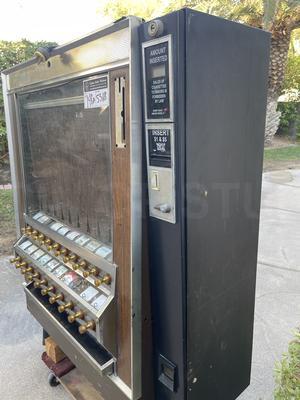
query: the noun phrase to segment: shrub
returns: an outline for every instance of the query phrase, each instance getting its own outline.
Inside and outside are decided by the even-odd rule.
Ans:
[[[275,370],[276,386],[274,394],[274,400],[300,400],[300,330],[295,333],[295,338],[290,342],[287,353],[283,355],[281,362],[276,363]]]

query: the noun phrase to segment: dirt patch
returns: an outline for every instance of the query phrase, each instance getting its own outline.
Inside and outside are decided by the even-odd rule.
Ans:
[[[1,232],[0,241],[0,256],[5,255],[11,255],[13,252],[13,245],[16,240],[16,232],[11,230],[6,230],[8,231]]]
[[[295,169],[300,169],[300,160],[298,161],[294,160],[288,161],[268,160],[264,160],[263,169],[264,172],[280,170]]]
[[[264,148],[275,148],[286,147],[290,145],[293,146],[295,143],[289,137],[281,136],[275,136],[273,139],[272,144],[264,146],[266,147]]]
[[[0,165],[0,185],[3,185],[11,183],[10,167],[8,161],[6,162],[2,162]]]
[[[13,244],[16,239],[15,225],[14,214],[13,201],[12,190],[0,190],[0,233],[1,231],[0,238],[0,255],[12,254],[12,248]]]

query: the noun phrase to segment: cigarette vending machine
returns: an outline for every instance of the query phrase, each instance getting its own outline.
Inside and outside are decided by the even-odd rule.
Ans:
[[[258,230],[267,79],[269,35],[263,31],[190,10],[184,9],[146,23],[134,17],[125,18],[77,41],[51,49],[38,49],[34,59],[2,72],[17,225],[19,237],[14,247],[15,256],[12,262],[24,276],[24,287],[28,309],[86,378],[91,382],[104,400],[165,400],[234,399],[249,385],[251,360]]]

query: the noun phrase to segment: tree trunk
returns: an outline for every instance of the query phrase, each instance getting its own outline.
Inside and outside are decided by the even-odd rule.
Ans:
[[[273,27],[272,32],[270,55],[269,80],[268,86],[267,109],[265,135],[265,144],[271,144],[274,136],[278,129],[280,120],[281,113],[277,110],[278,97],[280,96],[284,80],[286,66],[291,36],[291,30],[286,27],[284,23],[286,21],[282,21],[281,24]]]

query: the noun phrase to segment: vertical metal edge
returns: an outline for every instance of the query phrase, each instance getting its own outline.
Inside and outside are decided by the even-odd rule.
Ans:
[[[17,162],[18,154],[17,128],[16,123],[16,115],[12,114],[16,112],[15,107],[15,103],[11,109],[9,105],[10,99],[8,93],[8,76],[2,72],[1,77],[3,85],[3,94],[4,106],[6,125],[7,136],[8,140],[9,156],[10,163],[11,177],[13,192],[13,199],[14,203],[15,217],[17,236],[19,236],[21,232],[21,227],[23,215],[21,208],[22,197],[21,194],[22,186],[18,179],[18,174],[17,170],[18,166]]]
[[[140,56],[138,28],[142,21],[135,17],[130,17],[129,22],[131,51],[130,52],[130,99],[131,161],[131,268],[131,287],[132,309],[131,353],[132,369],[131,380],[132,400],[140,399],[142,392],[142,336],[141,315],[142,311],[141,302],[142,262],[142,162],[142,114],[141,105],[142,101],[141,94],[140,78],[141,74],[140,69]]]

